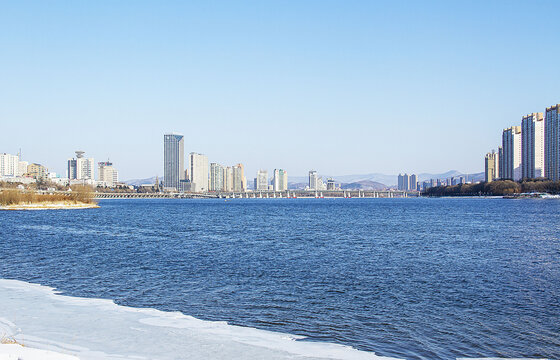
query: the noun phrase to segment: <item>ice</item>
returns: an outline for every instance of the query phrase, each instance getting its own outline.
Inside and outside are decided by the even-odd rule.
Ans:
[[[42,351],[46,350],[77,357],[84,360],[93,359],[304,359],[391,359],[341,345],[306,341],[300,336],[230,325],[224,322],[203,321],[177,312],[165,312],[153,309],[144,309],[120,306],[109,300],[80,298],[59,295],[51,288],[19,281],[0,279],[0,335],[12,337],[25,347],[17,345],[1,345],[2,349],[6,347]],[[31,354],[21,356],[21,360],[36,359]],[[76,359],[72,357],[57,357],[65,360]],[[48,359],[45,354],[41,359]]]
[[[78,360],[76,356],[67,355],[50,351],[30,348],[26,347],[16,344],[2,344],[0,347],[0,360]]]

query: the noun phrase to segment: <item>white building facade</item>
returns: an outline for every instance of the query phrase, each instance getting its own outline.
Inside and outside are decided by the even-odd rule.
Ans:
[[[503,130],[502,140],[503,156],[503,173],[500,178],[518,181],[522,179],[522,135],[521,126],[513,126]]]
[[[191,191],[196,192],[207,192],[209,189],[209,175],[208,158],[206,155],[192,152],[189,158],[190,165],[190,169]]]
[[[94,158],[84,158],[84,151],[76,151],[76,158],[68,159],[68,178],[71,180],[94,180],[95,178],[94,174],[95,170],[94,165]]]
[[[288,188],[288,176],[287,172],[283,169],[275,169],[274,171],[273,184],[273,190],[276,191],[286,191]]]
[[[544,160],[544,121],[542,113],[534,113],[526,115],[522,119],[521,131],[522,137],[522,179],[531,179],[543,177],[545,176]]]
[[[256,191],[267,191],[268,189],[268,171],[266,170],[258,170],[257,172],[255,188]]]
[[[113,166],[112,162],[106,161],[108,162],[98,162],[98,180],[101,186],[112,187],[116,186],[118,182],[118,172]]]
[[[224,180],[225,170],[223,166],[219,164],[215,163],[210,163],[209,186],[209,191],[222,191],[224,188]]]

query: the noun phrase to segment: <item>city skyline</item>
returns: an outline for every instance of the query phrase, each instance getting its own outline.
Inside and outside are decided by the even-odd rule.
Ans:
[[[322,169],[322,173],[343,175],[370,172],[397,174],[401,171],[438,173],[454,168],[469,173],[482,171],[479,157],[499,142],[499,135],[479,131],[484,128],[505,128],[519,116],[558,102],[556,60],[560,51],[553,44],[560,27],[554,16],[560,7],[556,2],[508,3],[507,9],[498,3],[472,2],[465,4],[431,3],[401,4],[357,2],[352,7],[334,3],[241,4],[174,4],[158,7],[143,2],[93,3],[54,2],[47,4],[39,2],[4,4],[0,16],[0,31],[6,55],[2,59],[3,76],[0,143],[4,152],[15,154],[22,148],[23,159],[45,164],[54,171],[64,174],[64,162],[70,149],[85,149],[98,159],[110,159],[118,165],[121,179],[163,176],[162,149],[156,135],[173,130],[185,133],[185,149],[203,153],[217,163],[232,164],[242,159],[249,175],[262,169],[286,168],[292,175],[305,176],[309,169]],[[539,56],[525,57],[526,48],[543,53]],[[539,24],[527,29],[518,25],[527,22]]]

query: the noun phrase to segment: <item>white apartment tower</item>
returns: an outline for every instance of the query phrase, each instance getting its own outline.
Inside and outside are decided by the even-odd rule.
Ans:
[[[94,173],[94,158],[84,158],[84,151],[75,151],[76,155],[76,158],[72,158],[68,160],[68,178],[71,180],[92,180],[95,178]]]
[[[215,163],[211,163],[210,166],[209,191],[222,191],[224,188],[224,178],[225,170],[223,166],[219,164]]]
[[[98,180],[104,183],[105,186],[110,187],[114,187],[118,182],[118,171],[113,167],[111,162],[107,161],[108,162],[98,162]]]
[[[258,191],[267,191],[268,189],[268,171],[266,170],[258,170],[257,173],[255,190]]]
[[[548,179],[555,181],[560,181],[560,104],[557,104],[546,109],[545,118],[545,174]]]
[[[242,192],[246,191],[247,187],[246,186],[246,179],[244,173],[244,168],[243,164],[240,163],[232,167],[232,183],[233,191],[236,192]]]
[[[503,173],[501,176],[502,179],[507,179],[517,181],[522,180],[522,141],[521,126],[513,126],[503,130],[502,142],[503,152]]]
[[[526,115],[522,119],[521,131],[522,137],[522,179],[531,179],[543,177],[545,176],[544,161],[544,121],[542,113],[534,113]]]
[[[208,159],[206,155],[192,152],[189,159],[190,161],[190,177],[192,189],[193,192],[204,192],[208,191],[209,187],[209,178],[208,163]]]
[[[229,166],[224,169],[224,178],[223,191],[228,192],[232,192],[233,190],[233,168]]]
[[[5,153],[0,154],[0,176],[16,176],[20,175],[19,172],[19,158],[17,155],[13,155]]]
[[[286,171],[282,169],[275,169],[274,171],[273,184],[273,190],[276,191],[286,191],[288,188],[288,178],[287,171]]]
[[[308,186],[309,190],[318,190],[318,180],[317,171],[313,170],[312,170],[310,171],[309,172],[309,184]]]
[[[183,135],[174,133],[164,134],[164,187],[168,188],[172,188],[176,190],[180,190],[180,183],[184,178],[185,174],[184,157],[184,139]]]

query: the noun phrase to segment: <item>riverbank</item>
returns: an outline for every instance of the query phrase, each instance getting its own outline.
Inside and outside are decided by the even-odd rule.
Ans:
[[[47,202],[35,203],[19,204],[15,204],[0,206],[0,210],[51,210],[74,209],[84,209],[99,208],[100,206],[96,203],[76,203],[68,201],[63,201],[61,202]]]

